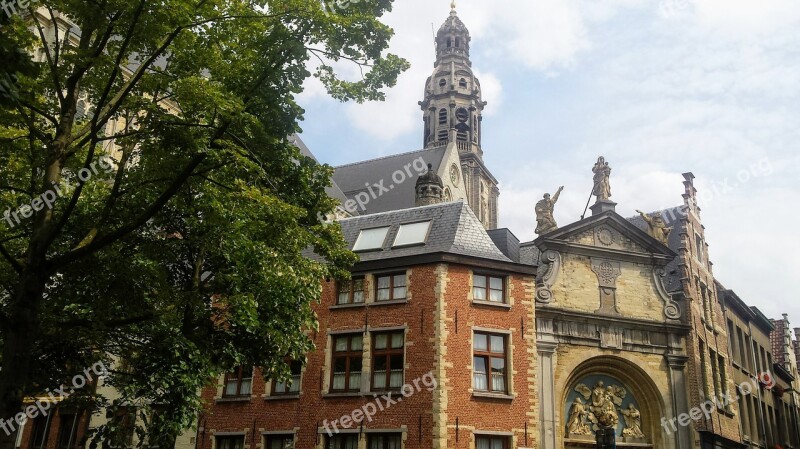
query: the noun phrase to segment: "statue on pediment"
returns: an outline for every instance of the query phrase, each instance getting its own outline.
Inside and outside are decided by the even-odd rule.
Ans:
[[[597,202],[609,200],[611,196],[610,179],[611,168],[608,162],[606,162],[604,157],[600,156],[592,170],[594,174],[593,179],[594,182],[593,195],[597,197]]]
[[[562,185],[551,199],[550,193],[546,193],[543,198],[536,204],[535,209],[537,220],[537,227],[535,232],[540,235],[548,233],[557,230],[558,227],[553,215],[554,211],[554,207],[564,188]]]

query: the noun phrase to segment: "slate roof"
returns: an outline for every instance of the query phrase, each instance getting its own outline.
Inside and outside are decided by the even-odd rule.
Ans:
[[[367,192],[367,182],[370,186],[383,182],[383,186],[391,189],[370,200],[362,211],[359,207],[358,212],[363,215],[372,214],[396,210],[411,208],[415,206],[415,184],[418,177],[427,170],[427,164],[431,164],[433,172],[438,172],[447,148],[443,146],[433,149],[429,149],[394,155],[335,167],[334,180],[347,199],[352,199],[361,192]],[[424,160],[424,164],[417,163],[417,167],[424,167],[424,171],[418,172],[413,166],[409,169],[413,176],[409,177],[404,168],[420,157]],[[404,172],[405,181],[397,184],[393,179],[393,174],[398,171]],[[373,189],[377,195],[379,189]]]
[[[685,225],[681,218],[684,213],[684,206],[680,206],[673,208],[649,213],[648,215],[661,214],[667,226],[674,228],[669,237],[668,242],[668,247],[676,253],[681,254],[681,235]],[[670,262],[665,268],[666,273],[664,281],[664,285],[667,292],[675,292],[682,289],[681,280],[682,275],[679,270],[679,266],[681,263],[681,256],[679,256]],[[641,216],[637,215],[626,219],[640,229],[647,232],[648,228],[647,224]]]
[[[339,221],[346,240],[352,248],[361,230],[385,226],[391,226],[382,250],[359,252],[360,260],[364,262],[435,253],[443,253],[480,258],[503,262],[512,262],[495,245],[478,219],[463,200],[452,202],[343,219]],[[400,224],[420,222],[420,221],[432,220],[431,228],[425,244],[399,248],[391,248]]]
[[[329,197],[339,200],[342,205],[347,201],[347,198],[341,189],[333,179],[332,182],[332,186],[326,188],[326,192]],[[291,135],[290,140],[294,145],[298,147],[300,151],[303,155],[319,162],[310,150],[300,138],[298,135]],[[358,211],[353,212],[349,212],[353,215],[358,215]]]

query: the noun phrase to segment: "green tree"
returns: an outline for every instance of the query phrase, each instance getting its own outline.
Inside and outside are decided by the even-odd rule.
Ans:
[[[299,358],[312,347],[308,335],[317,325],[310,305],[320,297],[320,279],[344,276],[355,258],[346,248],[338,226],[326,221],[336,206],[324,193],[332,171],[301,155],[286,137],[298,131],[303,111],[294,101],[309,73],[309,62],[321,62],[316,74],[334,98],[344,101],[380,100],[408,63],[386,52],[392,32],[379,18],[391,9],[392,0],[362,0],[343,9],[319,0],[46,0],[3,29],[38,60],[36,72],[23,72],[14,80],[18,91],[0,111],[0,213],[9,210],[0,223],[0,334],[3,345],[0,376],[0,418],[9,419],[20,410],[23,397],[66,382],[99,360],[110,367],[123,358],[127,369],[112,369],[107,381],[122,391],[124,400],[139,401],[151,443],[169,443],[200,407],[196,392],[212,378],[237,365],[260,366],[268,376],[286,376],[285,357]],[[360,80],[338,79],[332,65],[340,61],[354,62],[365,70]],[[82,391],[69,399],[84,406],[107,403]],[[13,441],[0,432],[0,447],[13,447]],[[311,248],[322,257],[320,262],[304,257]],[[113,438],[114,424],[99,433]],[[51,33],[53,23],[58,23],[61,33]]]

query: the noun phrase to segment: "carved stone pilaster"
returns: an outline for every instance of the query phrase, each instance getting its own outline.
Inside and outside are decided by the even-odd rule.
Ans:
[[[555,356],[558,345],[555,341],[537,341],[537,350],[539,357],[539,369],[538,376],[540,380],[539,387],[541,427],[540,433],[541,449],[556,449],[556,403],[556,397],[554,383]]]
[[[622,316],[620,312],[617,308],[616,299],[616,280],[621,274],[621,270],[620,263],[604,259],[592,258],[592,269],[596,274],[598,279],[600,300],[600,308],[594,313],[602,315]]]
[[[673,401],[673,416],[676,418],[689,413],[689,408],[686,393],[687,389],[686,380],[685,369],[688,359],[686,355],[668,354],[665,357],[669,369],[670,387]],[[692,441],[689,427],[678,425],[675,434],[675,447],[679,448],[692,447]]]
[[[561,255],[557,251],[547,250],[541,256],[541,261],[537,275],[536,286],[536,302],[547,304],[551,302],[553,298],[552,287],[556,282],[561,266]]]

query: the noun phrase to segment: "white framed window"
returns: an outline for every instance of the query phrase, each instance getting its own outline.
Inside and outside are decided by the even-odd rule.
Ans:
[[[352,250],[354,251],[360,251],[380,249],[382,248],[389,230],[389,226],[377,228],[367,229],[361,230]]]
[[[392,246],[395,247],[425,243],[427,239],[431,226],[431,221],[426,221],[424,222],[406,224],[401,224]]]

